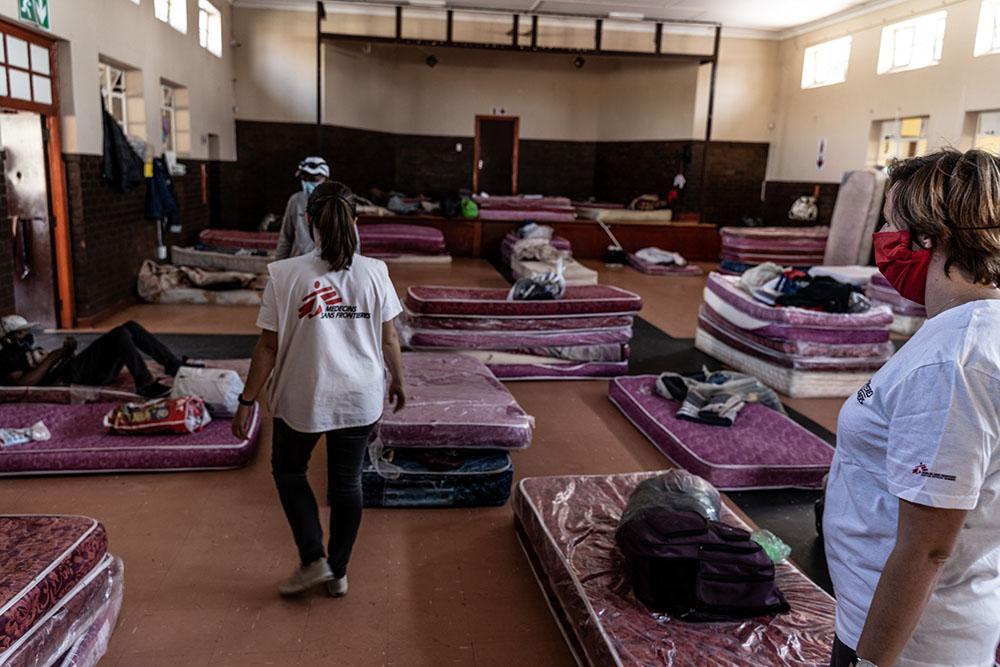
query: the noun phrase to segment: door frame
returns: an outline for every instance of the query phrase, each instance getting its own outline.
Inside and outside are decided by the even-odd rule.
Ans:
[[[511,193],[515,196],[518,192],[519,137],[519,117],[502,115],[475,115],[475,131],[473,165],[473,193],[479,193],[479,164],[481,152],[481,122],[486,121],[492,121],[509,122],[513,124],[512,178]]]
[[[52,226],[57,313],[56,318],[61,328],[71,328],[75,323],[75,296],[68,198],[62,149],[59,87],[58,41],[50,36],[38,33],[5,19],[0,19],[0,31],[25,40],[48,50],[52,96],[52,104],[44,104],[0,95],[0,108],[39,113],[42,120],[46,154],[50,222]]]

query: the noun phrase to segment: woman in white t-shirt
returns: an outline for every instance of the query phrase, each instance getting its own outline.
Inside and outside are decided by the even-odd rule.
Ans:
[[[256,346],[240,409],[232,422],[235,435],[245,436],[252,406],[272,374],[269,398],[273,419],[272,470],[281,502],[299,552],[300,566],[278,589],[283,596],[295,595],[323,583],[335,598],[347,593],[346,568],[362,517],[361,475],[365,451],[371,434],[382,413],[386,394],[385,368],[392,374],[387,394],[398,412],[405,404],[400,345],[393,322],[402,309],[384,262],[357,254],[356,211],[352,192],[341,183],[327,182],[318,186],[309,198],[306,212],[318,248],[313,253],[269,264],[270,279],[265,291],[257,322],[263,332]],[[328,550],[324,550],[318,507],[306,475],[310,455],[320,436],[326,434],[331,512]]]
[[[986,152],[949,150],[892,165],[885,209],[886,227],[874,235],[876,264],[902,296],[926,306],[928,321],[843,407],[838,421],[837,448],[828,482],[824,520],[825,547],[837,599],[836,638],[831,665],[986,667],[992,665],[1000,630],[1000,322],[1000,160]]]

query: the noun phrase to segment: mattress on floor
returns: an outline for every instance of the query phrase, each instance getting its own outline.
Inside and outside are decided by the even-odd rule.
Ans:
[[[834,265],[867,264],[872,250],[872,236],[882,212],[882,206],[887,177],[883,170],[869,168],[845,173],[840,184],[831,219],[830,230],[823,265]]]
[[[234,248],[256,249],[270,251],[276,250],[279,238],[279,234],[275,232],[248,231],[220,229],[204,229],[199,234],[199,240],[202,244],[212,246]]]
[[[569,286],[561,299],[545,301],[507,301],[508,289],[467,287],[415,286],[408,288],[405,298],[406,307],[412,312],[424,316],[505,318],[555,318],[589,316],[613,314],[617,315],[638,313],[642,306],[642,300],[637,294],[609,285]]]
[[[686,623],[662,614],[652,614],[636,599],[624,577],[623,560],[613,538],[627,501],[638,482],[661,473],[644,472],[630,474],[525,478],[517,484],[512,502],[516,529],[539,582],[579,663],[590,666],[657,667],[672,666],[757,667],[779,665],[826,667],[829,663],[834,631],[835,601],[786,560],[776,565],[776,583],[789,601],[790,613],[726,623]],[[725,505],[721,519],[739,528],[750,528]]]
[[[491,332],[501,330],[527,332],[564,332],[599,329],[630,327],[633,323],[633,315],[600,315],[591,317],[520,319],[497,319],[482,317],[425,317],[406,310],[402,319],[411,327],[418,330],[471,331]]]
[[[79,516],[41,515],[0,515],[0,625],[0,656],[9,651],[99,564],[107,552],[107,535],[103,526],[95,519]]]
[[[562,212],[568,210],[575,210],[569,198],[557,196],[526,196],[522,195],[490,196],[474,195],[473,199],[481,209],[526,211],[530,210]]]
[[[199,288],[175,287],[161,292],[146,302],[158,304],[183,304],[233,306],[259,306],[261,302],[262,292],[258,290],[248,289],[222,290],[211,290]]]
[[[121,559],[105,553],[96,566],[62,597],[54,602],[52,608],[5,650],[0,648],[0,663],[8,667],[35,667],[41,665],[54,665],[58,667],[94,667],[107,650],[108,642],[118,619],[124,592],[124,569]]]
[[[549,347],[568,347],[597,345],[624,344],[630,342],[633,333],[631,326],[588,330],[576,330],[559,332],[539,331],[532,332],[499,330],[491,331],[452,331],[415,329],[405,322],[400,325],[401,340],[405,346],[416,348],[439,348],[493,350],[508,350]]]
[[[699,266],[689,264],[685,266],[674,266],[651,263],[637,256],[633,253],[627,253],[627,261],[630,266],[644,274],[660,276],[688,277],[691,276],[700,276],[704,273]]]
[[[187,266],[216,271],[232,271],[261,274],[267,273],[267,265],[275,259],[271,256],[241,255],[205,250],[189,247],[171,246],[171,263],[177,266]]]
[[[699,327],[696,331],[695,344],[696,348],[735,370],[755,376],[768,386],[785,395],[795,398],[841,398],[851,396],[870,379],[872,373],[868,371],[822,371],[800,370],[779,366],[731,347]]]
[[[235,468],[245,465],[256,450],[261,420],[259,409],[255,409],[251,431],[247,439],[241,441],[230,433],[230,420],[214,420],[199,432],[185,435],[110,435],[103,426],[103,417],[122,401],[107,402],[100,400],[106,396],[99,393],[97,400],[83,403],[72,403],[79,391],[71,387],[47,388],[44,394],[35,394],[20,402],[0,403],[0,423],[27,426],[43,420],[53,437],[49,441],[29,443],[0,449],[0,475],[97,473],[102,472],[190,470]]]
[[[631,223],[654,224],[670,224],[674,222],[672,211],[668,209],[647,211],[623,209],[607,209],[588,207],[577,208],[577,213],[579,217],[609,224],[627,224]]]
[[[362,254],[366,256],[374,258],[390,264],[425,264],[448,265],[452,264],[452,257],[448,254],[423,254],[401,253],[390,253],[368,252],[363,250]]]
[[[401,412],[394,412],[388,403],[379,426],[379,438],[385,447],[522,449],[530,445],[535,419],[527,414],[508,391],[481,361],[465,355],[433,353],[403,353],[403,363],[407,389],[407,405]]]
[[[527,210],[497,209],[479,208],[479,220],[492,221],[521,222],[573,222],[576,218],[575,208],[567,211],[555,211],[531,209]]]
[[[609,398],[636,427],[665,455],[677,465],[704,478],[719,488],[730,490],[777,488],[820,488],[832,462],[833,448],[825,442],[786,416],[761,404],[749,403],[741,410],[732,427],[714,426],[687,421],[675,416],[681,403],[658,396],[656,389],[657,375],[618,377],[609,383]]]
[[[444,235],[438,228],[411,224],[369,223],[358,226],[361,247],[366,254],[379,253],[439,254],[447,252]]]
[[[372,447],[366,457],[362,478],[364,507],[464,507],[499,506],[506,503],[510,495],[513,473],[513,466],[508,452],[493,450],[453,450],[387,449],[380,451]]]
[[[582,380],[618,377],[628,372],[628,361],[600,361],[575,363],[571,362],[548,362],[492,363],[488,358],[486,362],[491,371],[498,379],[506,381],[555,380]]]
[[[563,276],[568,286],[598,285],[598,272],[589,268],[572,258],[566,258],[563,263]],[[537,275],[556,271],[556,264],[540,261],[519,260],[511,258],[511,265],[512,273],[515,279],[532,277]]]

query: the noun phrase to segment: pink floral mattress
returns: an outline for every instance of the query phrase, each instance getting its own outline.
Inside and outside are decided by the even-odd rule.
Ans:
[[[832,460],[834,448],[786,416],[759,404],[746,404],[732,427],[717,427],[679,419],[675,415],[681,404],[658,396],[655,389],[656,375],[618,377],[609,384],[609,398],[636,427],[665,455],[677,465],[724,489],[799,488],[820,488]]]
[[[400,253],[423,254],[441,254],[446,252],[446,246],[444,237],[441,231],[433,227],[409,224],[377,223],[368,223],[358,227],[362,250],[366,253]]]
[[[638,257],[633,253],[628,253],[627,258],[628,264],[642,273],[650,275],[682,277],[697,276],[701,276],[703,272],[699,266],[689,264],[683,267],[671,266],[650,263]]]
[[[889,305],[894,313],[907,316],[926,317],[926,307],[909,300],[899,294],[896,290],[881,273],[876,272],[872,277],[870,282],[866,289],[866,295],[872,300]]]
[[[487,363],[488,367],[497,378],[505,381],[538,380],[579,380],[616,377],[628,373],[628,360],[621,361],[599,361],[568,364],[564,363],[554,363],[550,364],[540,363],[502,364],[496,365]]]
[[[531,443],[534,419],[523,410],[510,393],[481,361],[463,355],[432,353],[404,353],[403,359],[407,388],[407,406],[396,414],[388,404],[379,427],[379,435],[385,447],[402,447],[522,449]]]
[[[0,515],[0,592],[0,655],[8,651],[95,568],[107,553],[107,536],[103,526],[97,521],[88,517],[43,515]]]
[[[278,232],[268,232],[216,229],[205,229],[200,232],[199,240],[202,244],[220,247],[240,248],[272,251],[276,250],[278,242]]]
[[[71,398],[78,390],[71,388],[48,388],[46,392],[29,396],[25,402],[0,404],[0,423],[25,426],[44,421],[53,438],[44,442],[34,442],[0,449],[0,475],[91,473],[95,472],[212,469],[236,468],[246,464],[256,449],[260,427],[260,413],[256,411],[250,438],[240,441],[231,434],[229,420],[214,420],[200,432],[184,435],[109,435],[102,426],[103,417],[121,401],[105,402],[100,399],[109,397],[103,393],[83,404],[71,404]],[[59,398],[57,402],[42,402],[52,398]],[[54,395],[61,390],[62,397]]]
[[[637,294],[609,285],[568,286],[562,299],[547,301],[507,301],[508,289],[499,289],[467,287],[413,286],[408,289],[405,298],[406,307],[415,314],[427,316],[504,318],[574,317],[613,314],[617,315],[638,313],[642,306],[642,300]]]
[[[813,227],[724,227],[719,231],[723,238],[735,238],[762,239],[772,241],[786,239],[826,239],[829,234],[829,226],[815,226]]]
[[[422,330],[467,331],[483,331],[490,332],[502,330],[507,331],[533,332],[540,331],[557,331],[561,332],[583,330],[631,327],[633,323],[633,315],[608,315],[604,316],[540,319],[496,319],[484,317],[427,317],[405,312],[404,319],[406,324],[414,329]]]
[[[800,254],[794,253],[764,252],[749,252],[745,251],[733,252],[723,249],[720,254],[721,260],[747,264],[757,264],[767,262],[771,262],[785,266],[810,266],[822,264],[823,253],[814,254],[804,253]]]
[[[819,254],[823,254],[826,246],[826,237],[760,237],[732,235],[723,233],[721,243],[724,250],[756,252],[773,252]]]
[[[776,566],[777,583],[792,608],[787,614],[725,623],[684,623],[667,615],[650,613],[633,595],[623,575],[623,560],[613,537],[628,499],[638,482],[660,473],[644,472],[630,474],[525,478],[517,485],[512,503],[517,530],[536,575],[579,662],[587,666],[668,667],[752,667],[773,666],[828,667],[834,631],[835,601],[786,560]],[[745,529],[750,527],[724,505],[722,521]]]
[[[553,331],[462,331],[422,330],[403,327],[402,334],[403,343],[409,347],[493,350],[510,350],[515,349],[596,345],[623,344],[630,342],[632,335],[632,326],[589,330]]]
[[[479,219],[489,221],[503,221],[520,222],[524,221],[543,222],[573,222],[576,218],[575,209],[560,211],[533,209],[522,210],[481,208],[479,212]]]
[[[522,211],[540,210],[561,211],[574,208],[571,199],[557,196],[535,197],[528,197],[515,195],[511,196],[493,196],[487,197],[475,195],[473,199],[481,209],[511,210]]]

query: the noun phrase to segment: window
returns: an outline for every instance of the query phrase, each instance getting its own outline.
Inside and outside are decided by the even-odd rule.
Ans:
[[[882,30],[879,56],[877,70],[879,74],[917,69],[937,64],[941,61],[947,12],[941,11],[887,26]]]
[[[51,77],[49,49],[39,44],[8,34],[0,33],[2,40],[0,44],[0,97],[7,97],[17,100],[32,102],[44,105],[51,105],[54,101]]]
[[[174,28],[180,32],[187,33],[187,0],[154,0],[154,13],[157,19],[168,23]]]
[[[979,112],[978,116],[973,147],[979,149],[991,152],[995,155],[1000,155],[1000,110]]]
[[[161,81],[160,120],[162,151],[173,151],[179,154],[187,154],[191,151],[190,128],[190,117],[187,88],[182,87],[165,81]]]
[[[902,159],[920,156],[926,154],[927,148],[926,131],[927,117],[910,117],[895,120],[875,121],[878,128],[878,145],[876,161],[876,166],[884,167],[894,158]]]
[[[1000,0],[984,0],[981,5],[978,25],[974,49],[974,56],[979,56],[1000,53]]]
[[[127,131],[128,121],[127,83],[125,70],[106,63],[99,63],[98,67],[100,82],[101,97],[105,108],[115,119],[126,133]]]
[[[852,38],[848,36],[805,48],[804,56],[801,88],[812,88],[844,82],[846,78],[850,53]]]
[[[221,14],[218,9],[207,0],[199,0],[199,40],[200,46],[217,56],[222,57],[222,23]]]

